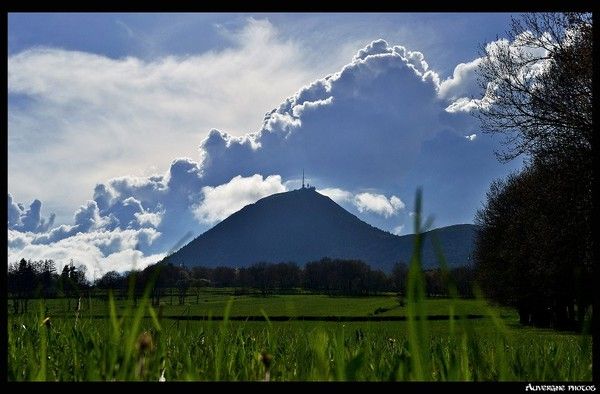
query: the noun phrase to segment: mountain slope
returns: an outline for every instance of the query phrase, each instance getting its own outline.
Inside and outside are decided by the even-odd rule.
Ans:
[[[399,237],[369,225],[347,211],[329,198],[318,193],[311,187],[272,195],[245,207],[233,214],[168,257],[168,261],[174,264],[184,264],[188,266],[246,266],[259,261],[275,262],[292,261],[300,264],[326,257],[364,260],[374,268],[390,271],[396,261],[408,262],[412,253],[413,235]],[[461,265],[466,263],[472,248],[474,225],[456,225],[435,230],[450,265]],[[431,243],[426,239],[423,260],[425,266],[438,266]]]

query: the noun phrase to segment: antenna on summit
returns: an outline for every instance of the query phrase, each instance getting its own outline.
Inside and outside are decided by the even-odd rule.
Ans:
[[[304,176],[304,168],[302,171],[302,189],[306,188],[305,187]]]

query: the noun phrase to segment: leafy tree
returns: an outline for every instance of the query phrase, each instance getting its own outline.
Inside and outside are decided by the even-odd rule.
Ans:
[[[558,327],[572,327],[574,322],[581,323],[586,309],[591,302],[592,242],[591,229],[592,195],[592,20],[590,14],[582,13],[551,14],[530,14],[514,20],[508,40],[487,48],[480,69],[480,83],[486,90],[485,98],[480,101],[479,116],[486,131],[506,136],[504,151],[497,154],[503,162],[525,154],[526,166],[522,171],[491,184],[486,204],[477,214],[474,222],[479,225],[475,254],[478,274],[486,294],[498,302],[517,307],[522,323]]]
[[[56,265],[53,260],[49,259],[50,260],[44,260],[42,264],[40,283],[44,297],[53,297],[56,293]]]
[[[28,261],[23,258],[9,269],[9,273],[8,278],[10,287],[9,288],[13,295],[13,305],[14,313],[22,313],[27,312],[29,299],[33,297],[34,290],[36,287],[36,274],[32,262]]]
[[[474,285],[476,276],[474,267],[471,266],[455,267],[450,271],[450,275],[454,281],[456,286],[458,295],[461,297],[470,298],[474,298],[474,292],[473,285]]]
[[[586,309],[591,304],[591,263],[588,259],[587,241],[581,230],[585,228],[583,214],[577,215],[569,208],[571,193],[568,183],[556,182],[557,169],[534,165],[517,174],[513,174],[506,179],[494,182],[487,195],[487,205],[477,212],[475,220],[479,227],[475,248],[475,255],[480,281],[488,296],[500,303],[518,308],[521,324],[550,325],[567,328],[576,321],[581,322]]]
[[[445,276],[440,269],[433,269],[431,270],[427,270],[424,272],[425,282],[425,287],[426,293],[428,297],[448,296],[448,284]]]
[[[210,282],[206,279],[191,279],[190,286],[192,290],[196,297],[196,304],[199,304],[200,295],[202,290],[202,288],[206,287],[210,285]]]
[[[408,272],[408,267],[406,263],[400,262],[395,264],[392,273],[392,278],[394,290],[398,293],[399,296],[404,296],[406,293],[406,287]]]
[[[184,269],[179,269],[179,279],[175,282],[175,286],[178,291],[178,299],[179,305],[183,305],[185,303],[185,299],[188,291],[191,285],[191,275]]]
[[[345,260],[325,258],[315,262],[310,262],[305,265],[304,272],[304,287],[311,290],[320,291],[330,294],[355,295],[367,295],[372,292],[383,291],[389,287],[387,279],[382,278],[382,273],[371,270],[370,266],[361,261],[353,260]]]
[[[215,283],[216,286],[221,287],[229,287],[234,285],[235,281],[236,274],[235,273],[235,269],[230,267],[224,267],[220,266],[222,267],[217,267],[212,270],[211,281]]]
[[[95,285],[99,288],[104,289],[122,289],[124,286],[124,279],[123,275],[115,271],[109,271],[96,281]]]

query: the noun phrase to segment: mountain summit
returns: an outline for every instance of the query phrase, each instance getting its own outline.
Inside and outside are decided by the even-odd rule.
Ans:
[[[302,264],[325,257],[362,260],[376,269],[390,271],[397,261],[410,262],[413,245],[413,235],[399,236],[383,231],[366,223],[311,187],[271,195],[241,209],[195,239],[167,258],[170,263],[191,266],[228,266],[239,267],[262,261],[269,262],[293,261]],[[430,231],[435,232],[450,266],[467,264],[473,247],[474,226],[466,224],[451,226]],[[428,238],[424,244],[423,263],[426,268],[438,266],[431,242]]]

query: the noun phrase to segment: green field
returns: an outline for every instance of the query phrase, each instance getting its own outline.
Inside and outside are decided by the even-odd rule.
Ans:
[[[198,296],[187,297],[185,305],[176,305],[177,298],[164,297],[159,308],[151,308],[143,298],[135,307],[131,301],[117,300],[111,303],[101,299],[83,300],[78,319],[64,300],[30,301],[30,313],[8,317],[8,380],[141,380],[158,381],[162,374],[166,380],[289,380],[423,380],[429,381],[518,380],[591,381],[591,336],[520,327],[515,313],[510,309],[495,307],[482,300],[429,299],[400,306],[394,295],[363,297],[335,297],[308,294],[263,296],[249,295],[236,296],[226,289],[207,289]],[[387,316],[398,321],[370,321]],[[269,315],[285,321],[269,321]],[[245,321],[248,316],[264,321]],[[346,321],[328,321],[342,316]],[[261,360],[265,353],[270,362]],[[51,321],[42,323],[47,316]]]
[[[198,296],[187,296],[184,305],[178,305],[177,297],[161,297],[164,316],[222,316],[228,301],[232,300],[229,316],[262,316],[264,312],[268,316],[286,316],[290,317],[307,316],[346,316],[350,317],[389,316],[407,316],[407,306],[401,307],[394,294],[389,294],[365,297],[346,297],[315,294],[271,295],[267,296],[253,295],[235,295],[234,289],[215,289],[207,288]],[[457,299],[454,304],[456,314],[486,314],[490,306],[486,301]],[[103,315],[107,312],[107,302],[102,299],[95,298],[90,300],[82,299],[82,316]],[[424,303],[427,315],[449,315],[449,299],[429,299]],[[67,300],[57,299],[45,302],[49,314],[56,316],[73,316],[73,312],[68,308]],[[507,308],[494,308],[503,317],[510,319],[518,318],[514,310]],[[130,302],[124,300],[115,300],[115,306],[120,314],[125,313]],[[71,300],[72,310],[75,302]]]

